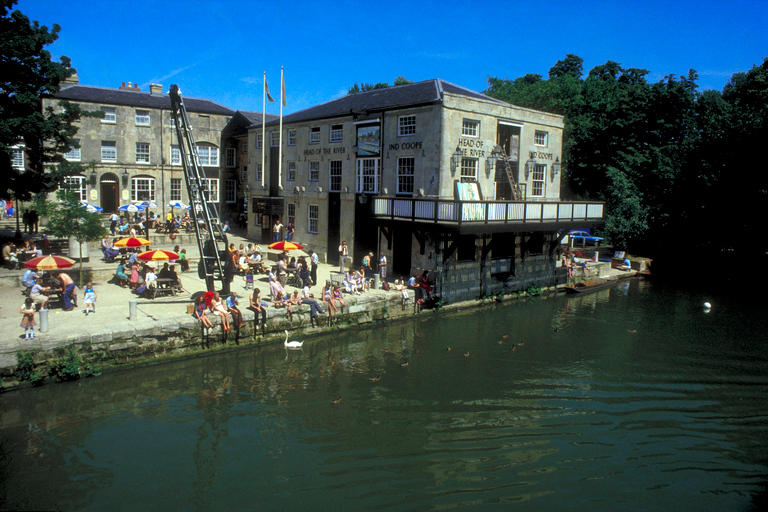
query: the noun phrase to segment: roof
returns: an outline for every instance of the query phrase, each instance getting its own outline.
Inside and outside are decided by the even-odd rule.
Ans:
[[[425,81],[399,86],[391,86],[386,88],[346,95],[340,98],[287,115],[283,117],[283,124],[288,123],[350,115],[350,111],[369,112],[382,111],[441,102],[444,91],[453,94],[463,95],[472,98],[496,102],[500,104],[507,105],[506,103],[471,90],[445,81],[441,79],[433,79]]]
[[[54,96],[59,99],[114,105],[122,105],[136,107],[170,109],[170,100],[168,94],[156,93],[151,93],[147,91],[123,90],[110,88],[82,85],[65,86]],[[227,115],[233,115],[235,111],[212,101],[204,99],[183,97],[184,104],[187,110],[191,112]]]
[[[244,116],[247,120],[254,124],[260,124],[262,121],[262,112],[247,111],[239,110],[237,111]],[[267,122],[272,120],[279,119],[279,116],[274,114],[268,114],[268,113],[264,116]]]

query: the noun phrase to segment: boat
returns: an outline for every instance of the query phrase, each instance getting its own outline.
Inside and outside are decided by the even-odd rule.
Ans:
[[[599,279],[576,283],[570,286],[565,287],[565,291],[572,294],[583,293],[587,293],[607,288],[612,286],[618,283],[618,279],[612,278],[614,279]]]

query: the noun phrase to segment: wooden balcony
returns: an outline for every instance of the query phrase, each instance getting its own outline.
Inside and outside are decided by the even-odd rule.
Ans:
[[[464,201],[441,199],[373,197],[373,218],[385,225],[398,222],[415,222],[434,225],[440,229],[462,233],[488,233],[510,231],[543,231],[595,226],[603,223],[604,202],[540,201]]]

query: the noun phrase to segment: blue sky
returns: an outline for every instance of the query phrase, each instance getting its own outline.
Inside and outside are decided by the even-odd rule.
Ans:
[[[690,68],[698,71],[700,90],[722,88],[733,73],[748,70],[768,56],[768,0],[588,1],[542,0],[468,1],[310,1],[212,0],[204,1],[20,0],[16,7],[33,20],[49,27],[56,23],[62,27],[59,40],[48,48],[54,56],[70,56],[82,84],[114,87],[131,80],[147,91],[149,83],[161,83],[165,93],[176,82],[186,97],[205,97],[234,109],[261,111],[261,84],[264,70],[273,96],[278,99],[280,67],[285,66],[287,101],[285,114],[342,96],[354,82],[390,82],[400,75],[414,81],[439,78],[479,91],[486,89],[488,76],[513,79],[531,72],[546,77],[550,67],[570,53],[583,57],[585,72],[609,60],[650,71],[648,79],[654,82],[669,74],[686,76]],[[279,113],[278,102],[267,105],[268,113]]]

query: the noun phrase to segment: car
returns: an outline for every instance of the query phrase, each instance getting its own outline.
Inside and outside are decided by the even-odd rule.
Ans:
[[[603,238],[599,237],[593,236],[587,231],[579,230],[571,230],[568,235],[568,239],[563,241],[573,246],[580,245],[583,247],[586,245],[593,245],[597,247],[603,242]]]

